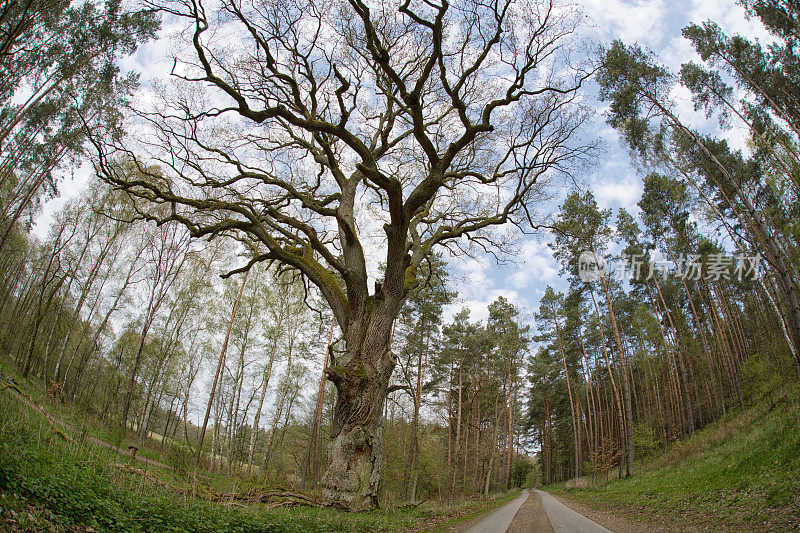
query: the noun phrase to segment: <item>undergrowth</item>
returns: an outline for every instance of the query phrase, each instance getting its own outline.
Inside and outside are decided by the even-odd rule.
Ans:
[[[345,513],[326,508],[303,507],[266,510],[257,504],[232,507],[191,496],[186,488],[192,484],[175,472],[143,465],[113,451],[81,440],[60,430],[39,413],[25,406],[7,389],[0,392],[0,522],[5,523],[9,531],[154,532],[232,532],[379,531],[426,530],[441,524],[459,521],[504,503],[516,494],[510,493],[490,501],[461,502],[451,505],[424,504],[414,508],[398,508],[359,513]],[[126,475],[120,465],[147,470],[154,482],[140,476]]]

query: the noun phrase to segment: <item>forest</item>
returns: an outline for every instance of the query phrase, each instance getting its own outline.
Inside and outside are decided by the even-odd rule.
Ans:
[[[310,530],[423,530],[422,523],[468,518],[509,500],[518,488],[594,486],[645,476],[650,462],[734,421],[785,415],[789,432],[774,447],[794,449],[800,398],[800,95],[800,9],[783,0],[739,0],[738,5],[769,40],[727,33],[715,21],[692,21],[681,33],[695,60],[675,66],[636,42],[586,40],[581,8],[546,0],[369,1],[1,0],[0,25],[0,518],[12,524],[12,498],[22,498],[70,531],[196,530],[284,531],[307,519]],[[478,260],[508,269],[533,239],[545,248],[558,275],[531,280],[533,307],[502,293],[476,304],[464,264]],[[609,143],[628,159],[642,188],[633,205],[605,205],[587,179],[609,155]],[[798,481],[764,483],[764,499],[789,518],[779,528],[797,527]],[[138,70],[143,53],[160,50],[164,77]],[[44,531],[40,516],[12,531]],[[290,514],[303,507],[351,518]],[[203,516],[195,527],[180,509],[193,509]],[[77,177],[83,188],[57,203]],[[352,513],[397,508],[399,516]],[[778,465],[791,480],[797,459]],[[611,139],[595,138],[600,122]]]

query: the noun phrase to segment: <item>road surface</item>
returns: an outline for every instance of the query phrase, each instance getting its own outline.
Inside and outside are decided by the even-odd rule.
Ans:
[[[611,533],[611,531],[578,513],[566,506],[544,491],[537,490],[546,514],[551,523],[555,533],[570,533],[574,532],[589,533]]]
[[[561,503],[548,493],[537,490],[542,506],[555,533],[611,533],[611,531],[578,513]],[[518,498],[493,512],[477,524],[468,529],[463,533],[502,533],[506,531],[521,507],[529,497],[529,492],[525,489]]]
[[[506,531],[521,506],[527,499],[529,494],[526,488],[518,498],[493,512],[482,521],[468,529],[463,533],[502,533]]]

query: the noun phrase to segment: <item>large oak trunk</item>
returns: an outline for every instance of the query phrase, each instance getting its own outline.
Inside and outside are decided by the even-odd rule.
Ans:
[[[344,334],[347,349],[341,362],[331,353],[331,365],[325,370],[337,390],[330,446],[330,463],[322,479],[322,497],[331,505],[349,510],[359,510],[377,507],[380,477],[383,464],[382,418],[390,379],[396,363],[396,358],[390,349],[390,334],[393,317],[384,307],[367,318],[353,322]]]

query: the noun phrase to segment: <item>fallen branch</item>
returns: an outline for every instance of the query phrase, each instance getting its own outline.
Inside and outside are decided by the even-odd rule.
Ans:
[[[411,502],[395,507],[397,509],[412,509],[416,508],[427,501],[429,500],[425,499],[418,502]]]
[[[173,485],[166,482],[151,473],[145,471],[123,463],[112,463],[112,467],[117,470],[123,472],[137,475],[149,480],[158,485],[172,490],[178,492],[186,492],[186,490]]]
[[[259,493],[222,493],[212,494],[211,499],[218,502],[233,501],[243,501],[253,503],[259,503],[272,504],[268,508],[284,506],[306,505],[320,508],[324,506],[314,498],[305,494],[288,491],[271,491]]]

